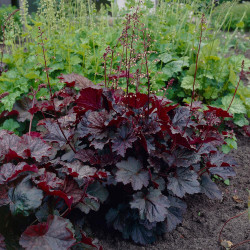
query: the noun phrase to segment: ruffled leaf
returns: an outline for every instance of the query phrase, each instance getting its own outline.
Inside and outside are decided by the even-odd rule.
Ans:
[[[34,165],[28,165],[27,163],[23,162],[21,162],[16,165],[12,163],[8,163],[1,166],[0,169],[0,184],[4,184],[10,182],[8,181],[12,181],[17,178],[19,174],[29,171],[37,173],[38,172],[38,168]]]
[[[133,199],[130,203],[131,208],[134,208],[139,210],[140,218],[143,220],[147,219],[150,222],[159,222],[164,221],[165,218],[167,214],[167,209],[170,205],[168,198],[162,194],[160,190],[151,188],[148,194],[146,195],[141,192],[139,192],[133,195]]]
[[[30,211],[32,211],[39,207],[41,205],[43,197],[43,192],[32,185],[29,175],[26,178],[22,180],[22,182],[18,184],[15,188],[10,188],[9,191],[9,197],[11,201],[10,204],[10,208],[11,211],[13,215],[21,213],[25,216],[28,216]]]
[[[117,182],[121,182],[126,185],[126,184],[130,183],[132,186],[134,190],[138,190],[142,189],[142,186],[147,187],[149,183],[149,176],[148,172],[142,169],[142,165],[140,161],[132,157],[129,157],[126,161],[122,161],[116,164],[117,168],[119,169],[116,173],[116,178]]]
[[[187,207],[186,203],[181,200],[178,198],[171,196],[168,197],[168,198],[170,202],[170,207],[168,208],[167,219],[166,217],[167,227],[167,231],[169,232],[175,229],[177,225],[182,223],[183,217],[184,212],[185,212]]]
[[[176,176],[168,177],[169,184],[168,182],[167,188],[173,192],[173,194],[181,198],[187,193],[190,194],[199,193],[200,191],[200,184],[197,179],[198,177],[198,175],[193,171],[183,168],[179,168],[178,167]]]
[[[74,237],[73,233],[70,228],[72,227],[71,223],[67,220],[58,216],[54,216],[50,215],[48,218],[47,222],[34,225],[28,227],[21,236],[19,243],[23,248],[31,250],[39,249],[62,250],[66,250],[70,248],[76,241]]]
[[[205,194],[208,198],[213,199],[222,199],[222,194],[218,187],[211,179],[207,173],[206,173],[201,176],[201,192]]]

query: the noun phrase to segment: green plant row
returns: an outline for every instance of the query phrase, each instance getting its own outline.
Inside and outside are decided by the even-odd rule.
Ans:
[[[37,89],[39,84],[46,82],[46,75],[44,71],[42,54],[40,45],[36,43],[39,26],[47,40],[44,41],[48,60],[48,68],[51,79],[51,85],[55,90],[59,89],[64,85],[57,78],[60,74],[75,73],[81,74],[96,83],[103,81],[104,68],[103,57],[106,46],[114,47],[119,34],[122,29],[122,24],[124,17],[129,11],[125,10],[118,11],[115,4],[111,2],[111,7],[102,8],[98,13],[94,6],[85,1],[61,1],[59,5],[55,0],[51,1],[41,0],[38,13],[31,18],[27,12],[27,6],[24,0],[24,8],[21,12],[22,18],[23,30],[13,22],[8,25],[5,42],[8,53],[4,54],[3,60],[8,66],[9,70],[0,76],[0,94],[9,91],[9,95],[1,100],[0,111],[11,110],[16,100],[21,96],[28,93],[31,88]],[[176,102],[189,103],[193,84],[196,56],[198,48],[199,32],[199,24],[201,17],[200,1],[186,1],[182,4],[177,1],[160,2],[155,11],[151,9],[151,3],[145,2],[146,7],[143,11],[143,22],[150,32],[152,45],[149,52],[149,71],[151,79],[151,91],[161,95],[166,87],[169,80],[174,79],[172,87],[168,89],[168,98]],[[227,40],[222,43],[218,37],[222,26],[226,21],[226,17],[219,16],[216,27],[211,28],[212,16],[215,5],[211,4],[210,8],[206,8],[206,15],[207,25],[204,31],[198,67],[196,84],[195,86],[197,95],[203,103],[226,109],[232,97],[237,83],[241,65],[244,58],[246,71],[250,65],[250,61],[242,55],[226,57],[233,34],[228,36]],[[234,122],[240,126],[248,125],[248,121],[245,117],[249,108],[250,92],[241,81],[238,90],[230,111],[234,116]],[[37,98],[49,98],[47,89],[42,89],[37,93]],[[119,55],[113,61],[114,65],[119,66]],[[133,6],[134,2],[128,1],[127,8]],[[228,7],[228,13],[232,12],[233,4]],[[116,50],[122,54],[122,47],[118,46]],[[135,86],[131,86],[129,91],[135,91]],[[146,93],[146,87],[140,91]],[[126,83],[120,85],[125,89]],[[112,12],[112,18],[107,14]]]

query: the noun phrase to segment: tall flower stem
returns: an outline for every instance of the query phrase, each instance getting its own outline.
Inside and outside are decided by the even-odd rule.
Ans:
[[[49,88],[50,93],[50,97],[53,107],[54,112],[56,117],[58,117],[57,112],[56,114],[56,109],[53,96],[50,80],[48,71],[46,55],[45,54],[45,49],[44,45],[43,32],[42,33],[40,26],[39,28],[40,35],[41,40],[41,44],[42,48],[43,56],[45,66],[45,70],[47,79],[47,81]],[[74,147],[72,146],[70,142],[67,138],[62,128],[60,123],[59,122],[57,118],[56,120],[57,124],[61,132],[67,143],[73,151],[74,152],[76,153],[76,151]]]

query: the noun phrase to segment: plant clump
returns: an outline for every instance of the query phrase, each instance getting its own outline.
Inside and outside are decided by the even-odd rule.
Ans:
[[[176,104],[164,96],[158,96],[151,92],[151,80],[148,68],[148,60],[150,37],[146,29],[139,21],[139,8],[126,16],[124,30],[118,42],[122,42],[123,54],[117,57],[118,63],[114,66],[115,49],[108,48],[104,55],[105,78],[103,83],[95,85],[87,79],[75,74],[60,75],[60,80],[65,83],[64,88],[54,93],[51,87],[42,30],[39,35],[48,83],[40,85],[38,89],[49,88],[50,100],[36,100],[36,90],[28,97],[24,97],[16,103],[13,111],[2,113],[1,120],[17,115],[17,120],[29,123],[29,128],[21,137],[6,130],[0,130],[0,206],[9,210],[2,220],[7,221],[13,217],[26,218],[26,228],[21,228],[19,244],[26,249],[34,249],[43,246],[49,249],[75,249],[86,246],[101,249],[83,230],[90,215],[94,213],[104,213],[107,225],[120,232],[125,239],[130,239],[140,244],[149,244],[155,242],[158,235],[174,230],[181,222],[187,206],[183,198],[193,194],[202,193],[211,199],[222,199],[222,193],[212,179],[213,174],[225,179],[235,176],[234,168],[237,164],[231,157],[221,152],[220,148],[225,143],[225,139],[234,136],[233,132],[225,130],[223,120],[232,116],[228,111],[212,106],[204,106],[201,101],[196,101],[193,94],[191,103],[186,105]],[[142,43],[144,50],[138,52],[135,47],[137,43]],[[119,88],[119,81],[125,80],[126,89]],[[140,93],[141,86],[146,86],[147,93]],[[0,231],[6,238],[8,237],[1,226]],[[0,234],[0,247],[4,244],[3,238]],[[204,21],[201,22],[201,36]]]

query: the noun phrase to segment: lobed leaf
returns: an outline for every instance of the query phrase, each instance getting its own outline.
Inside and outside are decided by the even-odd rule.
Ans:
[[[58,250],[58,249],[62,250],[66,250],[70,248],[76,241],[74,237],[73,233],[70,228],[72,227],[71,223],[67,220],[58,216],[54,216],[50,215],[48,218],[47,222],[34,225],[28,227],[21,236],[19,243],[23,248],[31,250],[43,249]]]

